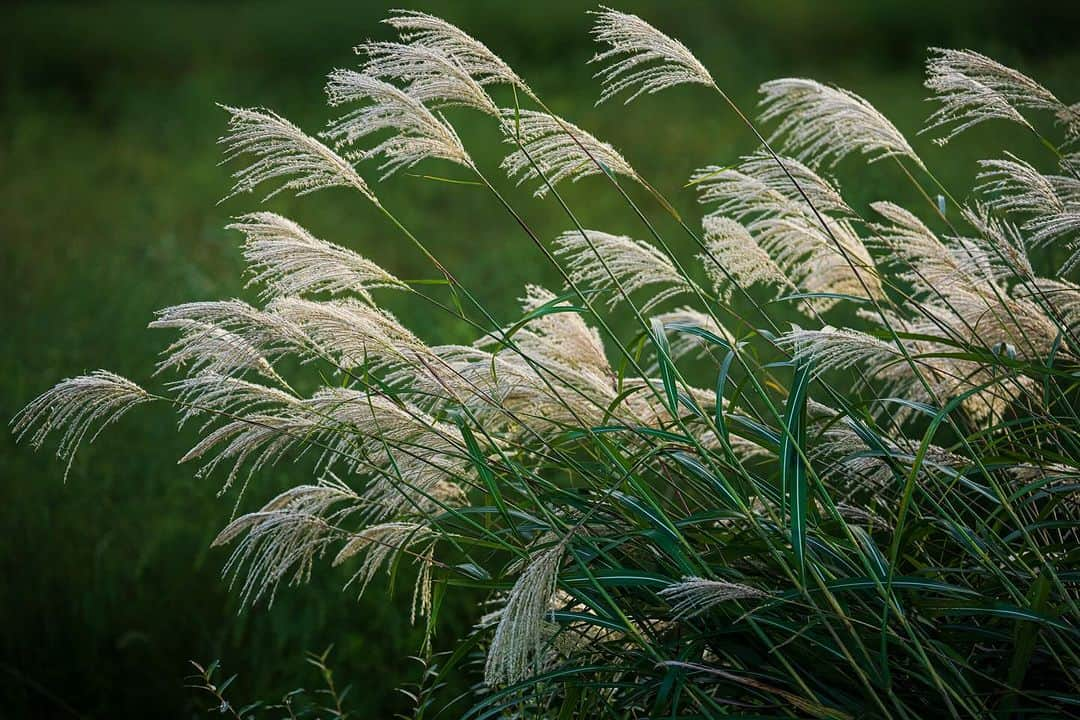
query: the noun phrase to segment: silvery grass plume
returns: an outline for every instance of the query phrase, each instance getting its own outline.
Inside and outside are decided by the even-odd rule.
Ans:
[[[406,553],[411,554],[425,568],[429,568],[433,561],[431,553],[439,535],[424,523],[395,521],[369,526],[351,535],[334,559],[332,564],[337,567],[356,555],[363,553],[364,558],[360,566],[350,578],[346,586],[359,583],[359,595],[363,594],[379,570],[384,567],[388,575],[392,572],[399,557]],[[416,581],[412,606],[412,621],[416,617],[418,609],[423,617],[431,611],[431,583],[430,574],[421,570]]]
[[[525,296],[519,299],[522,311],[526,316],[544,309],[548,311],[532,319],[519,329],[515,337],[516,345],[525,356],[591,371],[609,379],[614,376],[599,332],[585,322],[579,310],[572,307],[568,301],[557,302],[557,296],[545,288],[535,285],[527,285]]]
[[[222,106],[230,115],[228,133],[218,141],[225,147],[225,162],[246,155],[253,155],[256,161],[234,172],[235,183],[227,198],[243,193],[251,192],[262,183],[276,181],[282,183],[264,199],[269,198],[284,190],[295,191],[299,196],[332,186],[353,187],[374,203],[379,204],[377,198],[350,163],[318,140],[306,134],[287,120],[270,111]]]
[[[498,116],[499,110],[481,84],[471,76],[453,56],[447,55],[419,42],[410,44],[387,42],[369,42],[355,47],[356,53],[368,56],[363,68],[363,74],[386,81],[395,81],[403,86],[409,96],[431,108],[458,106],[472,108],[493,116]]]
[[[639,308],[643,313],[670,298],[693,291],[689,281],[677,271],[671,260],[658,249],[646,242],[593,230],[566,231],[555,239],[556,255],[564,258],[572,281],[580,286],[611,291],[611,296],[607,304],[612,308],[638,290],[651,285],[667,286],[659,290]]]
[[[260,212],[242,215],[226,229],[238,230],[246,236],[243,251],[253,279],[248,283],[264,285],[263,300],[292,295],[327,293],[333,295],[356,294],[372,305],[373,301],[369,291],[378,288],[407,289],[406,285],[375,263],[345,248],[316,238],[295,222],[271,212]]]
[[[148,325],[152,328],[171,328],[180,330],[180,337],[162,352],[162,358],[157,364],[155,375],[170,369],[187,367],[192,374],[204,371],[224,375],[230,375],[252,370],[278,383],[284,382],[261,350],[242,336],[211,323],[185,318],[155,320]]]
[[[872,258],[849,220],[854,214],[833,184],[799,161],[788,158],[775,159],[760,151],[743,158],[735,167],[708,166],[695,172],[690,182],[698,187],[700,202],[715,205],[708,218],[728,216],[742,223],[760,249],[769,256],[789,282],[805,292],[823,294],[811,303],[824,311],[838,302],[831,294],[842,294],[880,298],[883,294],[881,280]]]
[[[725,602],[736,600],[759,600],[768,598],[770,594],[744,584],[713,580],[690,576],[659,591],[658,594],[670,603],[673,614],[677,619],[690,618],[700,615]]]
[[[815,213],[840,217],[854,216],[853,212],[832,183],[805,165],[793,159],[781,157],[776,159],[761,150],[742,158],[733,166],[707,166],[695,171],[689,184],[698,187],[699,201],[703,204],[716,203],[711,215],[727,215],[741,221],[754,218],[799,215],[815,220]],[[799,184],[793,185],[792,178]]]
[[[499,620],[489,648],[484,672],[485,682],[490,686],[516,682],[532,674],[535,664],[543,655],[544,630],[550,610],[551,599],[556,590],[559,569],[565,550],[565,542],[559,542],[554,546],[539,552],[531,558],[507,596],[503,607],[499,612]]]
[[[349,152],[348,157],[361,160],[381,156],[385,159],[380,168],[384,179],[403,168],[409,168],[427,158],[443,159],[473,169],[473,162],[453,128],[443,119],[438,117],[419,100],[393,85],[365,74],[349,70],[336,70],[330,74],[326,89],[330,105],[335,107],[352,103],[369,101],[369,103],[331,122],[324,135],[342,148],[353,146],[360,140],[380,131],[390,130],[394,133],[371,148]]]
[[[323,555],[328,545],[343,538],[345,534],[337,525],[357,511],[359,498],[350,488],[336,479],[327,478],[314,485],[301,485],[282,492],[258,511],[239,516],[224,528],[214,540],[213,546],[226,545],[240,538],[225,567],[225,574],[232,574],[234,583],[242,578],[241,594],[242,602],[255,604],[265,596],[272,607],[277,588],[285,579],[292,585],[307,583],[316,560]]]
[[[815,294],[812,303],[823,311],[835,306],[841,295],[879,299],[885,297],[881,277],[869,252],[849,221],[826,216],[811,219],[802,214],[759,219],[749,224],[748,228],[754,233],[759,245],[766,250],[793,283],[805,292]]]
[[[786,78],[766,82],[760,86],[763,110],[759,118],[764,122],[781,120],[770,141],[779,144],[780,150],[814,166],[833,165],[852,153],[863,154],[871,163],[890,157],[906,157],[922,167],[923,163],[896,127],[866,100],[852,92],[827,86],[812,80],[797,78]]]
[[[599,53],[589,62],[598,63],[613,62],[595,75],[602,80],[603,89],[597,105],[625,91],[632,91],[625,102],[629,103],[643,93],[651,94],[683,83],[692,83],[716,86],[710,74],[685,45],[661,32],[637,16],[602,7],[600,11],[592,13],[597,17],[591,34],[597,41],[612,46],[607,50]]]
[[[880,370],[904,360],[903,352],[895,345],[859,331],[825,326],[819,330],[796,328],[776,338],[777,345],[791,351],[793,361],[797,363],[812,363],[814,376],[834,370],[850,369],[858,365],[863,365]]]
[[[406,10],[395,10],[383,22],[398,30],[402,39],[427,48],[451,58],[481,85],[501,83],[513,86],[531,96],[533,92],[520,77],[502,60],[482,43],[455,26],[442,19],[422,12]]]
[[[536,197],[545,197],[551,187],[568,178],[574,183],[584,177],[598,174],[621,175],[641,183],[640,177],[625,159],[610,145],[601,141],[574,125],[547,113],[527,110],[503,109],[501,125],[506,142],[520,146],[504,158],[500,166],[511,179],[516,178],[517,184],[538,179],[540,183],[534,193]]]
[[[267,312],[301,329],[319,355],[333,358],[338,368],[383,367],[415,363],[421,357],[431,355],[428,347],[388,312],[357,300],[343,299],[320,302],[296,297],[282,297],[272,301],[267,307]]]
[[[1032,165],[1008,153],[1005,159],[979,161],[982,169],[977,178],[983,183],[975,189],[987,196],[986,206],[998,212],[1025,217],[1020,227],[1029,233],[1027,240],[1032,248],[1061,243],[1072,252],[1059,269],[1062,274],[1070,272],[1080,261],[1080,180],[1070,175],[1045,175],[1036,170]]]
[[[942,104],[930,117],[925,132],[952,126],[936,142],[944,144],[960,133],[988,119],[1002,119],[1034,129],[1020,110],[1044,110],[1055,114],[1058,121],[1064,125],[1069,135],[1074,136],[1080,131],[1080,114],[1075,107],[1067,106],[1045,87],[1026,75],[974,51],[933,48],[931,57],[928,61],[926,87],[935,93],[934,98]]]
[[[785,290],[796,288],[771,257],[760,247],[746,228],[735,220],[710,214],[703,219],[706,253],[698,255],[718,296],[729,302],[737,287],[748,288],[756,284],[766,284],[777,288],[777,297]]]
[[[202,353],[194,367],[228,373],[253,367],[269,377],[273,377],[273,369],[267,360],[287,353],[302,352],[310,346],[310,339],[299,326],[278,314],[258,309],[240,299],[192,302],[164,308],[156,313],[157,319],[150,323],[150,328],[179,328],[183,332],[181,340],[166,350],[164,363],[169,366],[179,366],[195,360],[194,352]]]
[[[174,391],[182,407],[179,424],[183,425],[189,418],[207,415],[210,419],[207,426],[219,415],[237,416],[283,408],[299,408],[301,400],[291,389],[284,390],[228,375],[223,375],[210,371],[197,371],[182,379],[168,383],[169,389]]]
[[[125,378],[104,370],[98,370],[86,375],[65,379],[32,401],[14,416],[11,425],[17,440],[21,440],[29,433],[31,446],[38,450],[52,431],[61,431],[56,456],[68,460],[64,476],[66,480],[76,452],[88,434],[92,443],[104,428],[117,420],[133,407],[154,399],[147,391]]]

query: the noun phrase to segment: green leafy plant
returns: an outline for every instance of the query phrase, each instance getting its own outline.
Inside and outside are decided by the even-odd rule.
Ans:
[[[235,221],[263,307],[232,299],[167,307],[151,325],[180,331],[158,368],[184,374],[153,392],[105,370],[62,382],[26,407],[13,423],[37,447],[58,429],[62,458],[135,405],[164,401],[202,425],[203,438],[183,459],[201,462],[200,475],[220,470],[240,500],[259,470],[307,454],[316,459],[317,475],[230,522],[216,542],[235,546],[226,566],[246,600],[271,602],[282,583],[303,583],[320,560],[349,567],[348,585],[363,593],[385,571],[415,574],[410,616],[426,628],[416,716],[695,717],[734,715],[837,718],[1078,714],[1077,554],[1079,286],[1067,279],[1080,260],[1080,106],[1066,104],[1028,76],[972,51],[932,50],[927,83],[940,105],[928,123],[941,144],[985,120],[1011,122],[1036,135],[1048,153],[1033,162],[1006,152],[983,162],[972,201],[959,202],[889,120],[854,93],[798,78],[767,82],[757,123],[732,102],[688,48],[635,16],[603,8],[595,14],[603,101],[625,94],[630,100],[684,83],[705,86],[762,142],[758,152],[695,172],[690,182],[708,211],[698,232],[615,148],[556,115],[510,67],[464,31],[428,14],[400,10],[387,19],[401,41],[365,43],[361,68],[330,73],[327,97],[345,112],[316,138],[271,111],[228,107],[227,159],[243,160],[232,194],[352,188],[431,261],[441,280],[410,282],[272,212],[244,214]],[[461,169],[446,181],[478,185],[564,278],[564,288],[526,287],[519,319],[498,321],[389,207],[357,169],[373,158],[385,178],[427,160],[444,160]],[[451,106],[487,114],[509,148],[501,170],[565,212],[568,230],[550,242],[535,233],[441,112]],[[824,173],[851,155],[902,173],[926,202],[913,210],[885,200],[855,208]],[[586,228],[557,186],[592,176],[598,192],[616,192],[648,241]],[[473,345],[434,345],[422,340],[377,304],[384,290],[402,293],[476,332]],[[467,588],[489,594],[468,637],[437,636],[443,597]],[[475,674],[474,693],[442,698],[442,677]],[[198,667],[201,689],[233,711],[210,669]],[[684,233],[701,253],[680,258],[664,238]],[[338,698],[323,657],[318,659],[330,692]],[[625,316],[636,330],[616,331]]]

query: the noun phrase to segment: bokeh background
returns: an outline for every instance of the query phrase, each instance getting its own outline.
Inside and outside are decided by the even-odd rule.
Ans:
[[[332,115],[323,102],[322,81],[329,69],[356,64],[350,48],[366,38],[389,39],[383,2],[28,3],[0,9],[0,417],[7,418],[59,378],[104,366],[143,382],[170,336],[144,329],[156,308],[194,299],[246,296],[237,236],[222,229],[229,217],[258,207],[258,196],[218,202],[231,183],[215,145],[225,120],[215,103],[269,106],[314,132]],[[393,688],[418,677],[418,667],[404,658],[417,648],[419,632],[408,624],[409,577],[380,585],[358,602],[344,572],[320,567],[309,586],[281,591],[273,606],[244,610],[220,574],[228,552],[208,545],[234,510],[235,492],[218,497],[218,478],[198,479],[176,461],[195,438],[189,428],[178,434],[167,408],[135,411],[78,456],[65,485],[62,464],[0,435],[0,717],[192,717],[206,704],[184,685],[188,660],[221,659],[239,698],[273,698],[317,679],[302,657],[330,646],[338,683],[355,685],[349,704],[363,717],[388,717],[408,704]],[[906,132],[943,182],[963,194],[971,185],[981,137],[1020,151],[1033,150],[1030,139],[998,124],[941,149],[915,134],[930,111],[921,82],[926,46],[971,47],[1028,71],[1070,103],[1080,99],[1080,12],[1076,3],[740,0],[693,2],[628,0],[619,4],[685,41],[742,107],[753,108],[759,82],[796,74],[842,85],[867,97]],[[631,105],[594,108],[599,86],[584,63],[593,53],[585,4],[564,0],[394,3],[443,15],[482,39],[521,73],[553,109],[613,144],[691,219],[699,214],[684,181],[701,164],[729,162],[754,147],[748,133],[713,94],[688,86]],[[402,174],[377,187],[382,198],[501,319],[509,319],[525,282],[556,284],[554,274],[507,216],[479,187],[441,183]],[[336,189],[297,200],[280,196],[267,205],[309,227],[316,235],[350,246],[404,278],[435,277],[416,251],[358,195]],[[552,201],[541,202],[503,180],[497,166],[504,149],[491,119],[450,113],[473,155],[543,238],[565,229],[567,221]],[[565,191],[586,226],[637,235],[641,230],[602,180],[591,179]],[[840,181],[851,202],[911,197],[907,186],[884,164]],[[390,308],[432,342],[469,341],[468,332],[422,306],[394,301]],[[302,464],[282,466],[256,482],[240,507],[248,508],[306,474]],[[437,647],[468,626],[473,598],[451,600]],[[434,164],[419,171],[455,177],[458,169]],[[656,216],[675,246],[687,249],[676,231]]]

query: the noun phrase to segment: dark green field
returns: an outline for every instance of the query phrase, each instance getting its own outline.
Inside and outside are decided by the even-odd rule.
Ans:
[[[382,2],[186,3],[151,5],[31,3],[7,7],[0,15],[0,411],[5,419],[58,379],[102,367],[144,382],[170,336],[144,329],[155,309],[188,300],[246,296],[237,236],[222,229],[230,216],[258,208],[258,196],[217,203],[231,184],[215,143],[225,124],[217,103],[269,106],[313,132],[331,116],[322,99],[325,72],[355,63],[350,47],[367,38],[389,38]],[[194,715],[205,703],[183,687],[189,660],[221,659],[241,698],[272,698],[317,680],[303,654],[330,646],[339,682],[355,686],[350,702],[361,717],[389,717],[406,704],[392,689],[416,677],[417,667],[404,658],[416,649],[419,632],[408,624],[409,579],[399,578],[393,599],[380,584],[358,603],[344,573],[322,567],[310,586],[282,590],[273,606],[244,610],[220,574],[228,553],[208,545],[232,513],[236,494],[217,497],[220,478],[194,479],[194,469],[175,462],[195,439],[192,427],[176,434],[174,419],[164,407],[134,412],[78,455],[65,485],[62,464],[0,434],[0,717],[177,717]],[[926,45],[971,47],[1023,68],[1070,102],[1080,99],[1080,13],[1064,3],[746,2],[630,2],[621,4],[686,42],[739,104],[752,110],[760,81],[797,74],[840,84],[865,96],[905,131],[945,184],[964,196],[971,186],[980,138],[1005,132],[1004,146],[1031,150],[1029,139],[1000,126],[981,128],[942,152],[916,133],[930,111],[921,82]],[[408,4],[444,16],[481,38],[518,70],[554,110],[613,144],[690,219],[699,216],[685,179],[701,164],[729,162],[754,147],[749,133],[713,94],[690,86],[623,106],[592,107],[600,86],[584,63],[593,53],[584,5],[562,0],[524,5],[490,0]],[[403,174],[377,187],[381,198],[501,320],[509,320],[526,282],[556,284],[554,272],[500,207],[478,187],[437,182]],[[357,194],[337,189],[298,199],[280,196],[266,206],[300,221],[317,235],[354,248],[404,279],[435,277],[434,269]],[[491,119],[450,113],[474,157],[542,238],[567,228],[559,208],[507,183],[497,167],[504,149]],[[588,227],[640,236],[640,227],[602,180],[567,187],[565,197]],[[396,302],[390,308],[428,341],[469,342],[472,334],[421,306]],[[852,204],[912,194],[884,163],[859,184],[840,182]],[[243,501],[247,509],[307,470],[302,463],[259,478]],[[465,598],[448,612],[441,648],[475,618]],[[657,214],[660,230],[689,253],[674,225]],[[455,178],[456,168],[431,164],[418,171]]]

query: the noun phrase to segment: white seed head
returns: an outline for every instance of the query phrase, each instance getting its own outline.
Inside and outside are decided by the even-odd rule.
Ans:
[[[770,141],[778,143],[782,152],[790,154],[816,167],[835,164],[848,155],[858,152],[872,162],[891,157],[907,157],[922,167],[922,162],[897,128],[865,99],[847,90],[827,86],[812,80],[796,78],[785,78],[764,83],[758,90],[763,95],[761,121],[781,120]]]
[[[472,169],[473,163],[453,128],[443,119],[437,116],[420,101],[399,88],[366,74],[348,70],[335,70],[330,74],[326,90],[331,106],[337,106],[358,102],[369,103],[331,122],[324,136],[336,143],[339,148],[351,146],[361,139],[383,130],[392,130],[394,134],[370,148],[349,153],[349,158],[364,159],[380,156],[385,160],[380,167],[384,178],[403,168],[409,168],[427,158],[444,159]]]
[[[485,682],[490,686],[516,682],[531,675],[537,662],[542,658],[545,622],[550,612],[550,604],[556,589],[559,568],[565,551],[564,543],[560,543],[538,553],[532,557],[508,594],[488,652],[485,668]]]
[[[420,356],[428,354],[427,347],[388,312],[354,300],[335,300],[320,302],[293,297],[283,297],[272,301],[267,307],[268,313],[302,329],[305,335],[310,338],[322,353],[336,359],[339,366],[346,369],[365,366],[382,367],[413,363]]]
[[[240,516],[223,529],[214,542],[215,546],[227,544],[243,536],[225,567],[225,574],[232,574],[234,583],[243,575],[241,597],[244,604],[257,602],[267,595],[272,606],[277,587],[286,580],[291,584],[300,584],[308,581],[314,563],[325,551],[328,544],[341,537],[341,532],[334,525],[356,511],[358,496],[343,483],[326,480],[316,485],[303,485],[291,488],[275,497],[259,511]],[[349,503],[344,507],[336,507],[343,503]]]
[[[227,161],[246,155],[255,156],[254,162],[234,172],[235,183],[228,198],[243,192],[252,192],[258,185],[271,181],[280,181],[280,186],[268,195],[267,199],[284,190],[291,190],[301,195],[325,188],[341,186],[355,188],[375,204],[379,201],[350,163],[318,140],[306,134],[287,120],[270,111],[222,106],[230,114],[229,133],[218,140],[225,148]]]
[[[591,33],[598,42],[610,45],[609,49],[597,54],[590,62],[610,63],[595,75],[602,80],[603,88],[598,104],[624,91],[631,91],[626,104],[644,93],[651,94],[667,88],[686,83],[715,85],[711,75],[684,44],[664,34],[637,16],[604,8],[594,14],[597,18]]]
[[[384,22],[397,29],[404,40],[423,46],[452,58],[470,75],[482,85],[498,83],[513,85],[531,95],[531,91],[521,78],[502,60],[483,44],[460,29],[440,18],[422,12],[405,10],[394,10]]]
[[[492,116],[498,116],[499,110],[485,90],[454,57],[441,52],[421,43],[368,42],[355,48],[357,53],[366,55],[368,59],[362,68],[365,75],[387,81],[394,81],[403,86],[408,95],[431,108],[458,106],[473,108]]]
[[[777,294],[794,286],[775,262],[757,243],[747,229],[735,220],[710,214],[703,219],[706,253],[698,255],[718,295],[726,301],[730,300],[737,286],[748,288],[757,283],[778,286]]]
[[[611,291],[611,297],[608,302],[609,307],[613,307],[639,289],[653,285],[666,286],[654,293],[639,309],[644,312],[679,294],[693,291],[689,281],[679,273],[670,259],[658,249],[646,242],[593,230],[577,231],[577,230],[563,232],[555,241],[556,249],[555,254],[564,258],[571,280],[580,286]]]
[[[759,600],[768,598],[770,594],[744,584],[713,580],[690,576],[659,591],[658,594],[665,598],[671,605],[673,615],[678,619],[695,617],[722,603],[734,600]]]
[[[942,104],[930,117],[925,132],[948,126],[953,126],[937,142],[943,144],[968,128],[990,119],[1002,119],[1031,128],[1029,121],[1021,114],[1020,110],[1046,110],[1054,113],[1072,129],[1076,120],[1075,114],[1044,87],[1029,77],[986,56],[973,51],[932,48],[927,67],[926,87],[936,93],[934,98]]]
[[[57,456],[68,461],[65,473],[66,478],[78,448],[86,437],[92,442],[105,427],[117,420],[133,407],[153,399],[146,391],[134,383],[116,374],[103,370],[97,370],[90,374],[64,380],[34,399],[15,415],[11,422],[13,432],[19,441],[29,433],[30,444],[36,449],[40,448],[50,433],[55,430],[61,432]]]
[[[502,112],[502,129],[506,142],[520,146],[504,158],[500,167],[506,171],[509,177],[517,179],[517,184],[538,179],[540,183],[534,194],[544,198],[551,187],[568,178],[574,182],[584,177],[605,173],[626,176],[640,183],[639,176],[624,158],[610,145],[601,141],[574,125],[547,113],[505,108]]]
[[[373,303],[369,290],[379,288],[408,289],[403,283],[375,263],[345,248],[316,238],[295,222],[274,213],[260,212],[241,216],[227,228],[241,231],[247,237],[242,251],[253,276],[251,282],[265,286],[262,296],[266,299],[291,295],[326,292],[334,295],[356,293],[369,303]]]
[[[877,368],[903,360],[903,353],[895,344],[881,340],[868,334],[853,330],[825,326],[819,330],[794,329],[776,338],[777,345],[792,352],[794,361],[812,363],[814,376],[833,370],[848,369],[857,366]]]

